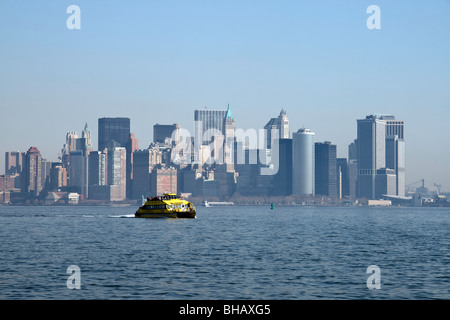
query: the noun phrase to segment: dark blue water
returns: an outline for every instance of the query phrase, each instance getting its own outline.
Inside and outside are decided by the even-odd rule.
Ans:
[[[0,299],[265,299],[450,299],[450,210],[443,208],[348,208],[276,207],[273,211],[268,207],[248,207],[198,208],[197,219],[140,219],[132,218],[135,207],[0,207]],[[67,267],[77,264],[81,271],[81,290],[69,290],[66,284],[68,278]],[[366,272],[369,265],[377,265],[381,271],[380,277],[381,289],[368,289],[366,282],[370,275]]]

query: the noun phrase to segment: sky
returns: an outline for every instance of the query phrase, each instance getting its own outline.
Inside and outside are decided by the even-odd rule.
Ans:
[[[37,147],[48,161],[56,161],[68,131],[76,131],[80,136],[86,122],[92,133],[93,145],[97,148],[97,126],[99,117],[129,117],[140,148],[147,148],[152,141],[153,125],[178,123],[193,133],[194,110],[203,108],[225,110],[229,103],[236,120],[236,128],[260,129],[284,107],[290,122],[291,133],[306,126],[316,133],[316,141],[330,141],[337,146],[338,157],[347,157],[348,146],[356,137],[356,120],[374,113],[394,114],[397,119],[405,121],[406,167],[406,184],[423,179],[429,188],[435,183],[442,185],[442,190],[450,191],[450,155],[449,130],[450,106],[450,0],[419,1],[349,0],[344,1],[258,0],[108,0],[54,0],[42,1],[0,0],[0,175],[4,172],[4,151],[26,151],[32,146]],[[381,29],[369,29],[365,23],[371,15],[366,9],[372,4],[380,8]],[[65,21],[72,15],[66,11],[71,4],[80,7],[80,29],[69,30]]]

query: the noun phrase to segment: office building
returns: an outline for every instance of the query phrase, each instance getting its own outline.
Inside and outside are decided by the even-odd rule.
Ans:
[[[134,176],[132,182],[133,185],[132,190],[132,199],[140,199],[142,196],[147,197],[153,195],[152,192],[150,182],[150,174],[155,166],[161,165],[162,161],[162,151],[157,148],[151,148],[153,149],[138,150],[133,153],[133,172]]]
[[[50,189],[55,191],[59,189],[67,187],[67,173],[66,168],[63,167],[62,163],[53,163],[50,172]]]
[[[404,128],[404,120],[395,120],[392,116],[392,118],[386,120],[386,168],[393,169],[396,176],[396,184],[395,193],[397,196],[404,197],[406,192],[405,161],[405,151]]]
[[[88,127],[87,123],[86,123],[83,131],[82,132],[82,136],[83,137],[76,139],[77,150],[81,150],[85,156],[88,156],[89,154],[93,149],[92,144],[91,133]]]
[[[119,117],[115,118],[98,118],[98,150],[101,151],[105,149],[105,148],[112,149],[116,147],[126,147],[128,140],[130,136],[130,118],[123,118]]]
[[[108,184],[107,176],[108,172],[107,159],[108,161],[107,152],[103,151],[91,151],[88,157],[88,183],[89,187],[92,186],[104,186]]]
[[[110,198],[111,201],[121,201],[126,199],[126,149],[123,147],[116,147],[112,149],[108,149],[108,158],[107,162],[108,166],[108,185],[111,186],[110,191],[111,191]]]
[[[336,159],[336,163],[337,171],[336,169],[337,179],[337,197],[340,199],[344,197],[348,197],[349,195],[349,182],[348,163],[346,158],[338,158]]]
[[[129,138],[127,142],[126,149],[126,181],[127,185],[126,188],[126,192],[127,198],[131,199],[132,195],[132,182],[134,177],[133,170],[134,152],[138,150],[138,140],[135,138],[133,133],[130,133]]]
[[[273,141],[274,144],[278,142],[278,169],[277,173],[273,176],[273,187],[272,194],[276,196],[287,196],[292,194],[292,173],[293,164],[292,143],[292,139],[278,139]]]
[[[35,147],[30,147],[26,154],[25,159],[25,164],[23,172],[22,185],[22,192],[27,194],[30,198],[37,197],[43,189],[42,182],[42,169],[41,162],[42,158],[39,150]]]
[[[381,168],[383,169],[378,169],[375,179],[376,188],[375,189],[375,195],[374,199],[381,199],[385,195],[396,195],[396,177],[395,170],[386,168]]]
[[[378,116],[374,115],[370,115],[363,119],[357,120],[357,148],[358,156],[357,160],[358,166],[358,197],[370,199],[375,199],[376,191],[375,181],[377,170],[385,168],[386,164],[386,122]]]
[[[354,199],[357,197],[357,187],[358,173],[357,156],[358,158],[357,149],[357,140],[355,139],[348,147],[348,182],[349,186],[348,187],[349,191],[348,192],[350,197]]]
[[[196,143],[202,144],[206,145],[212,143],[214,135],[224,135],[224,128],[227,111],[215,110],[211,110],[205,109],[203,110],[195,110],[194,113],[195,129],[195,133]]]
[[[404,135],[404,122],[400,120],[395,120],[395,117],[391,115],[369,115],[365,119],[357,120],[358,127],[357,150],[358,179],[357,184],[359,198],[375,199],[380,197],[380,195],[389,195],[404,196],[405,192],[405,158]],[[395,175],[395,188],[391,187],[392,175]],[[382,183],[388,183],[389,185],[382,186]],[[384,176],[377,179],[378,174]],[[392,169],[392,171],[384,169]]]
[[[277,118],[271,118],[268,123],[264,126],[266,142],[267,149],[272,149],[272,144],[274,139],[290,139],[290,132],[289,121],[286,114],[286,112],[283,108]],[[275,136],[272,135],[275,133]]]
[[[292,147],[293,160],[292,161],[292,193],[298,195],[314,195],[315,191],[315,163],[314,138],[315,134],[309,129],[302,128],[293,134]]]
[[[18,152],[5,152],[5,174],[8,175],[20,174],[22,172],[24,163],[25,163],[25,154],[26,153],[17,151]]]
[[[329,141],[322,142],[324,143],[319,142],[315,143],[315,195],[322,195],[330,197],[336,197],[338,193],[337,190],[337,177],[336,154],[336,145],[332,145]]]
[[[159,167],[161,168],[154,168],[150,174],[150,186],[151,194],[159,196],[167,192],[170,193],[177,193],[177,169],[171,168]]]
[[[68,175],[69,181],[68,183],[70,187],[74,188],[73,190],[83,195],[83,197],[88,197],[88,157],[84,155],[84,152],[80,150],[76,151],[72,151],[69,155],[70,161],[68,168]]]
[[[166,144],[166,142],[171,141],[174,133],[177,129],[181,129],[181,125],[179,124],[163,125],[159,124],[155,124],[153,127],[153,142],[155,143]]]

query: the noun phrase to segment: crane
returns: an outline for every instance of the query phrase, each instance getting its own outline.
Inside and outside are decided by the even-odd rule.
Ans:
[[[440,195],[441,185],[439,184],[434,183],[434,185],[436,189],[437,195],[439,196]]]
[[[409,188],[413,185],[419,182],[423,183],[422,184],[421,188],[422,186],[422,188],[426,187],[424,185],[424,179],[420,179],[422,180],[419,180],[405,186],[409,189]]]

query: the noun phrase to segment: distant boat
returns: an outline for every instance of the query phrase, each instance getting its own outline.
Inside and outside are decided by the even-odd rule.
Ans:
[[[206,207],[217,206],[230,206],[234,205],[234,202],[210,202],[205,200],[204,202],[204,206]]]

